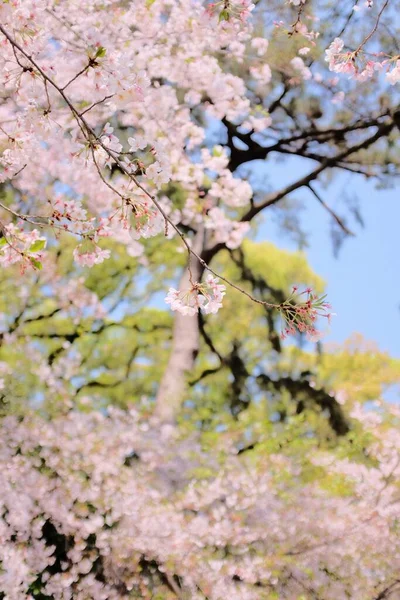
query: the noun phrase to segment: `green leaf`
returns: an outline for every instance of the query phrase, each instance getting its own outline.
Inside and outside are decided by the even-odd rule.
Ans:
[[[145,6],[147,9],[151,7],[154,4],[155,0],[146,0],[145,5]]]
[[[41,262],[37,260],[32,257],[29,257],[29,259],[33,267],[38,270],[42,270],[42,264]]]
[[[38,252],[42,250],[46,247],[46,240],[44,239],[38,239],[30,246],[29,251],[30,252]]]
[[[229,11],[224,9],[225,10],[222,10],[219,16],[219,22],[224,21],[222,20],[229,21],[230,18]]]
[[[101,48],[100,46],[96,52],[94,59],[100,58],[105,56],[107,51],[105,47],[101,46]]]
[[[7,242],[5,237],[2,237],[0,240],[0,248],[1,248],[7,245]]]

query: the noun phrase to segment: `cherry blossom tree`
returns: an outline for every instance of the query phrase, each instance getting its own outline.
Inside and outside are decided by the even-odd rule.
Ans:
[[[338,212],[324,200],[324,188],[340,172],[388,186],[398,177],[398,90],[400,59],[393,22],[397,4],[388,0],[335,4],[328,0],[220,0],[0,0],[0,278],[8,298],[1,299],[0,354],[0,510],[0,597],[9,600],[140,598],[233,600],[299,598],[375,600],[399,596],[399,410],[383,400],[385,389],[398,381],[398,361],[358,340],[318,354],[284,340],[291,334],[317,342],[331,315],[321,279],[311,271],[303,256],[284,252],[254,238],[263,215],[282,217],[282,231],[300,234],[299,201],[315,201],[330,217],[336,241],[353,234],[361,208],[344,202]],[[273,177],[277,160],[285,160],[288,176],[277,185]],[[156,298],[161,292],[167,303],[162,310]]]

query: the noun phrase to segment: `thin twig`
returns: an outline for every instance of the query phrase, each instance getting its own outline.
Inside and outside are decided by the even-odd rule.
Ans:
[[[94,103],[90,106],[84,110],[80,112],[80,116],[82,117],[85,114],[91,110],[96,106],[110,99],[115,95],[113,94],[111,94],[98,101]]]
[[[384,11],[387,7],[389,3],[390,0],[386,0],[383,5],[379,13],[375,24],[372,30],[360,44],[356,50],[355,49],[354,55],[356,56],[362,48],[369,40],[375,33],[377,31],[381,17]]]
[[[72,83],[76,80],[90,68],[93,64],[92,60],[89,60],[88,64],[83,68],[71,79],[61,88],[59,88],[63,91]]]
[[[308,187],[318,201],[328,212],[332,216],[336,222],[340,227],[347,235],[354,236],[355,234],[348,228],[340,217],[328,206],[316,191],[311,185],[309,182]]]

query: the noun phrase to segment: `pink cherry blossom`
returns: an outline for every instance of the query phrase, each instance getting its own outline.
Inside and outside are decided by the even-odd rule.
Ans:
[[[172,311],[177,311],[184,315],[194,316],[200,309],[207,314],[215,314],[222,306],[222,301],[225,294],[226,287],[218,283],[218,279],[208,273],[204,283],[193,283],[191,287],[187,290],[182,291],[171,288],[166,296],[165,303],[170,304]]]

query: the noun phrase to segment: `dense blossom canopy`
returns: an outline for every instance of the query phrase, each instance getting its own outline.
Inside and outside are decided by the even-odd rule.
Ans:
[[[69,599],[171,598],[256,600],[278,598],[321,598],[325,600],[378,598],[383,589],[393,590],[395,599],[400,555],[398,530],[400,516],[398,490],[400,438],[398,432],[398,410],[392,411],[396,423],[389,427],[375,414],[365,414],[356,406],[353,415],[376,438],[368,450],[368,464],[318,450],[312,442],[294,457],[288,444],[285,452],[276,452],[286,436],[275,436],[256,457],[237,456],[234,439],[222,438],[211,454],[204,450],[196,437],[180,440],[169,426],[141,421],[134,412],[128,414],[113,410],[107,417],[100,414],[72,414],[48,424],[38,418],[18,420],[10,416],[2,422],[0,453],[3,519],[0,531],[1,589],[7,599],[42,597]],[[222,449],[226,458],[221,465]]]

